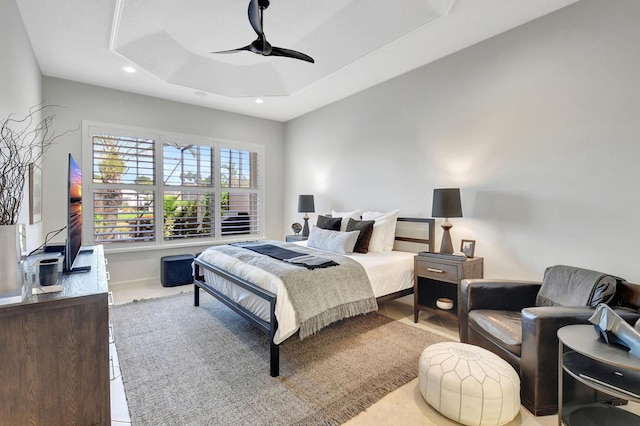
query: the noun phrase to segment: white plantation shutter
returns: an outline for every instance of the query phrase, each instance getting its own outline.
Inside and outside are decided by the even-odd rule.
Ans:
[[[148,138],[140,138],[95,132],[92,136],[93,194],[94,242],[103,244],[117,242],[149,242],[155,240],[155,201],[156,197],[154,172],[155,168],[155,154],[156,140]]]
[[[261,199],[260,194],[260,159],[257,152],[223,147],[220,151],[220,176],[221,198],[220,204],[221,222],[221,236],[245,235],[243,234],[255,235],[259,234],[260,224]]]
[[[190,238],[205,238],[215,236],[215,230],[212,219],[215,208],[214,178],[212,174],[214,170],[214,147],[181,141],[173,141],[163,143],[163,212],[163,239],[168,240],[182,240]]]
[[[160,245],[191,240],[200,242],[207,241],[245,240],[262,235],[263,197],[262,191],[261,146],[223,142],[184,135],[165,135],[159,132],[117,127],[88,126],[91,149],[92,179],[85,179],[85,193],[91,194],[91,204],[85,213],[93,218],[91,231],[94,243],[119,245],[124,244]]]

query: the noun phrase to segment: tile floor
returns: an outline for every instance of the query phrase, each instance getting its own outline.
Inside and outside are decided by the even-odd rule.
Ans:
[[[387,395],[378,402],[346,423],[347,426],[405,425],[458,425],[434,410],[426,403],[419,392],[416,378],[414,380]],[[454,339],[458,339],[457,323],[446,318],[421,312],[419,323],[413,324],[413,295],[399,299],[380,303],[380,313],[409,325],[419,327]],[[183,286],[166,288],[158,284],[153,286],[147,285],[116,285],[111,287],[115,304],[127,303],[137,299],[146,299],[164,296],[192,290],[192,286]],[[111,398],[112,412],[112,426],[126,425],[131,423],[117,358],[116,345],[111,343],[112,365]],[[557,425],[557,415],[536,417],[521,406],[520,414],[507,426],[546,426]],[[628,409],[640,415],[640,404],[629,404]]]

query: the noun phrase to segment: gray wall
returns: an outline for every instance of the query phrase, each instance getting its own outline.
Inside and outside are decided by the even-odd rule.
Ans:
[[[265,157],[266,235],[272,238],[282,238],[282,208],[284,124],[277,122],[163,100],[49,77],[44,77],[43,82],[43,95],[46,102],[65,107],[58,110],[55,125],[59,132],[71,129],[80,129],[65,136],[62,141],[49,152],[45,158],[43,172],[46,177],[44,187],[45,230],[58,229],[66,224],[66,173],[68,153],[72,153],[76,159],[82,158],[82,150],[91,148],[82,146],[81,133],[81,121],[86,120],[212,137],[259,144],[265,146]],[[203,247],[135,252],[114,252],[105,246],[112,283],[119,284],[131,282],[158,282],[160,269],[159,257],[180,253],[195,253]]]
[[[13,0],[6,1],[2,0],[0,4],[0,27],[2,34],[0,38],[0,52],[2,52],[2,66],[0,66],[0,119],[4,119],[13,113],[16,118],[23,118],[32,106],[40,104],[41,100],[41,73],[21,19],[18,8]],[[27,225],[27,245],[28,251],[35,249],[41,242],[43,234],[43,224],[42,222],[32,225]],[[29,207],[28,186],[27,182],[21,214],[18,219],[19,223],[29,224]]]
[[[640,2],[633,0],[585,0],[448,57],[292,121],[286,124],[284,228],[302,220],[295,207],[298,193],[315,193],[316,212],[359,209],[385,210],[399,208],[405,216],[430,216],[433,187],[461,187],[464,218],[452,219],[454,247],[459,247],[460,239],[477,239],[476,255],[485,257],[485,276],[497,278],[541,279],[546,265],[569,264],[609,272],[640,284],[640,269],[635,265],[640,237],[640,198],[638,194],[640,147],[640,57],[638,53]],[[438,248],[441,236],[438,219],[436,237]]]

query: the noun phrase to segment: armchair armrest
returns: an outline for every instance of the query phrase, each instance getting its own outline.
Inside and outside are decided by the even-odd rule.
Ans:
[[[497,279],[464,279],[458,287],[458,318],[460,342],[468,343],[468,314],[471,310],[480,309],[519,311],[526,307],[534,306],[536,297],[542,282],[530,281],[521,281]]]
[[[545,412],[545,407],[557,407],[558,342],[557,330],[563,326],[575,324],[591,324],[588,320],[594,312],[594,307],[573,307],[553,306],[551,307],[538,307],[526,308],[522,310],[522,338],[521,363],[522,399],[531,403],[536,400],[536,408]],[[640,317],[640,312],[625,308],[615,308],[616,313],[627,321],[631,323]]]

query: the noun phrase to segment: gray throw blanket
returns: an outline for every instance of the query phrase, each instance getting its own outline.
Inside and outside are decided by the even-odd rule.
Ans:
[[[307,269],[245,249],[228,245],[213,248],[246,263],[273,274],[282,280],[299,322],[299,335],[302,339],[341,319],[378,310],[377,305],[370,282],[364,269],[358,262],[341,255],[327,252],[322,252],[298,245],[267,240],[266,243],[325,258],[335,261],[339,266],[325,268]]]
[[[311,269],[329,267],[338,265],[335,261],[318,256],[315,256],[287,249],[280,246],[269,244],[265,244],[261,242],[254,242],[250,243],[234,243],[230,245],[251,250],[256,252],[279,260],[284,261]]]
[[[620,278],[599,272],[565,265],[556,265],[546,269],[542,285],[536,299],[536,306],[552,306],[556,305],[567,306],[596,306],[600,303],[609,303],[615,295],[617,283]]]

